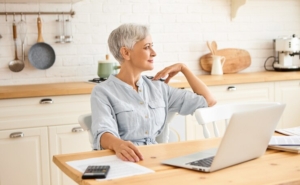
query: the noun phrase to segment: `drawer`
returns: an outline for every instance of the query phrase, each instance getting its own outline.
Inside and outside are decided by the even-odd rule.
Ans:
[[[267,82],[265,83],[260,83],[238,84],[227,85],[215,86],[209,86],[209,88],[211,92],[214,96],[217,99],[218,103],[224,103],[241,102],[262,101],[274,101],[274,83],[272,82]]]
[[[11,129],[23,127],[48,126],[52,125],[69,124],[77,123],[77,119],[79,115],[90,112],[90,94],[85,94],[83,95],[74,95],[62,96],[44,97],[26,98],[12,99],[8,99],[0,100],[0,130],[7,129]]]

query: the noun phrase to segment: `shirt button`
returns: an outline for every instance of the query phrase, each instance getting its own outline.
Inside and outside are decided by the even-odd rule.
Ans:
[[[145,118],[148,118],[148,115],[146,115]]]
[[[141,105],[145,103],[144,102],[140,102]]]
[[[139,92],[142,92],[141,88],[140,90],[139,88]]]
[[[148,131],[147,131],[144,133],[148,135]]]

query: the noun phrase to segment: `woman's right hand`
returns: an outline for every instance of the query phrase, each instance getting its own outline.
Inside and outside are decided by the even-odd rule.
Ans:
[[[138,149],[133,143],[129,141],[120,140],[113,145],[113,149],[118,157],[124,161],[139,162],[137,161],[143,160],[143,156],[142,155]]]

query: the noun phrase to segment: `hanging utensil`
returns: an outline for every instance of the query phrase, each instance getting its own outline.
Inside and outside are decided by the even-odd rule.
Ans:
[[[27,28],[26,21],[23,20],[23,13],[21,16],[21,22],[20,20],[18,27],[19,25],[19,31],[21,40],[22,48],[22,60],[24,63],[25,59],[25,40],[27,32]]]
[[[38,34],[38,38],[37,43],[32,46],[29,51],[28,56],[29,61],[31,64],[33,66],[38,69],[47,69],[49,68],[54,64],[56,56],[54,50],[49,44],[45,43],[43,38],[42,35],[42,24],[41,19],[39,16],[37,19]]]
[[[14,19],[13,26],[13,35],[15,50],[15,59],[9,62],[9,69],[14,72],[18,72],[22,70],[23,70],[24,66],[24,65],[23,61],[22,61],[18,59],[17,50],[17,28],[15,20]]]
[[[69,18],[65,20],[65,42],[67,43],[71,43],[73,39],[72,32],[72,25],[70,17],[67,17]]]
[[[64,43],[65,36],[64,35],[64,23],[63,21],[65,20],[61,20],[59,14],[58,15],[57,21],[56,19],[58,29],[57,34],[55,37],[57,41],[55,42],[58,43]]]

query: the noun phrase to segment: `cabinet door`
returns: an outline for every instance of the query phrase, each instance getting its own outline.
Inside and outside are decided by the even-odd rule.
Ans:
[[[49,127],[50,152],[50,156],[52,159],[53,155],[60,154],[73,153],[87,151],[91,151],[92,149],[89,141],[89,137],[87,131],[83,131],[83,129],[78,125],[80,124],[74,124],[70,125],[60,126],[55,126]],[[76,185],[76,183],[67,176],[61,172],[59,168],[52,162],[51,163],[51,179],[52,185]]]
[[[275,85],[275,100],[279,102],[286,103],[286,106],[280,122],[280,128],[284,128],[295,127],[300,126],[300,116],[299,112],[300,106],[300,80],[295,80],[297,81],[290,81],[276,82]]]
[[[247,84],[227,85],[213,86],[209,86],[210,91],[216,99],[218,104],[232,103],[247,102],[267,102],[274,101],[274,82],[267,82],[265,83],[251,83]],[[187,140],[202,139],[204,138],[202,126],[198,124],[194,116],[187,116],[186,119],[187,136]],[[217,126],[221,135],[223,135],[225,128],[225,123],[219,122]],[[211,134],[214,135],[214,131],[212,124],[208,124],[208,128]]]
[[[8,130],[0,131],[0,174],[0,184],[3,185],[22,185],[20,184],[29,185],[50,185],[49,161],[48,142],[48,138],[47,127],[41,128],[33,128],[13,130]]]

